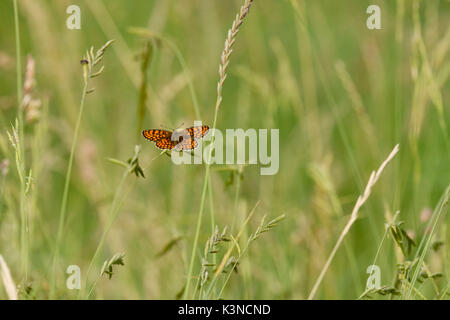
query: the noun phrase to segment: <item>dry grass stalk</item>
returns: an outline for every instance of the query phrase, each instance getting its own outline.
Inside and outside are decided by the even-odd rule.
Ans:
[[[350,218],[343,230],[336,243],[318,278],[315,283],[307,300],[313,299],[322,280],[332,261],[337,250],[340,246],[345,236],[349,231],[351,227],[358,217],[359,210],[366,201],[370,195],[372,188],[378,180],[382,173],[384,169],[397,153],[399,149],[399,145],[397,144],[387,158],[381,165],[377,171],[372,172],[365,189],[363,194],[359,196],[354,207]]]
[[[33,90],[35,86],[36,82],[35,75],[35,62],[32,56],[28,54],[27,59],[25,75],[25,79],[23,87],[23,92],[22,107],[25,112],[26,120],[27,123],[30,123],[40,118],[40,109],[41,103],[40,99],[35,99],[34,97]]]
[[[362,129],[364,130],[367,137],[370,141],[370,145],[375,146],[374,152],[377,152],[379,150],[378,145],[374,137],[376,137],[375,130],[368,114],[365,107],[361,96],[343,61],[339,59],[335,64],[335,68],[338,76],[352,103],[352,105],[361,124]]]
[[[228,33],[225,43],[224,49],[221,56],[221,62],[219,66],[219,80],[217,88],[218,97],[216,107],[218,109],[220,108],[222,101],[222,90],[224,82],[227,76],[226,72],[230,61],[230,56],[232,52],[232,47],[235,42],[238,31],[248,13],[253,0],[246,0],[244,4],[241,8],[234,21],[231,28]]]
[[[10,271],[6,263],[1,254],[0,255],[0,272],[3,284],[4,284],[7,294],[10,300],[17,300],[18,296],[16,286],[11,276]]]

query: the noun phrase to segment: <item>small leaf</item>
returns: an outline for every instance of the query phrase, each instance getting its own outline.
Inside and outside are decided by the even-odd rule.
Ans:
[[[115,164],[119,165],[123,167],[128,168],[128,164],[120,160],[112,158],[107,158],[107,160]]]
[[[103,72],[104,68],[104,66],[102,66],[98,71],[90,75],[90,78],[94,78],[98,76]]]
[[[178,236],[172,239],[164,246],[162,250],[155,255],[155,258],[158,258],[162,256],[172,249],[182,238],[183,240],[183,236]]]

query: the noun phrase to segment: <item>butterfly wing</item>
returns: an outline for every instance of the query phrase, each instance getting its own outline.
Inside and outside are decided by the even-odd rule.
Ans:
[[[183,139],[176,145],[175,150],[179,151],[183,151],[195,149],[198,145],[198,141],[196,140],[203,138],[203,137],[209,130],[209,126],[205,125],[201,126],[199,126],[187,128],[182,132]]]
[[[156,142],[162,139],[164,139],[168,138],[170,140],[172,133],[171,131],[156,129],[150,129],[148,130],[143,130],[142,133],[145,138],[151,141]]]
[[[142,133],[145,138],[151,141],[156,142],[156,146],[161,149],[167,149],[171,150],[174,149],[177,151],[190,150],[195,149],[198,145],[197,139],[201,139],[209,130],[209,126],[204,125],[202,126],[190,127],[181,132],[177,132],[176,136],[172,137],[173,133],[171,131],[156,129],[143,130]],[[183,138],[177,140],[178,136],[182,136]]]
[[[169,149],[169,150],[173,149],[176,145],[177,142],[175,141],[173,141],[169,138],[163,138],[156,142],[156,146],[161,149]]]
[[[209,130],[209,126],[205,125],[201,126],[191,127],[186,129],[189,133],[190,136],[194,139],[201,139]]]
[[[183,140],[177,144],[176,143],[175,150],[178,151],[188,151],[194,149],[198,146],[198,142],[196,140],[192,139],[185,139]]]

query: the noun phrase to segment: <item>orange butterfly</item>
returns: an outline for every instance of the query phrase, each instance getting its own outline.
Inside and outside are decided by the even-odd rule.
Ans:
[[[171,131],[156,129],[143,130],[142,133],[145,138],[153,142],[156,142],[156,146],[161,149],[166,149],[179,151],[186,150],[192,150],[198,146],[198,141],[196,140],[203,138],[209,130],[209,126],[205,125],[201,126],[192,127],[180,130]]]

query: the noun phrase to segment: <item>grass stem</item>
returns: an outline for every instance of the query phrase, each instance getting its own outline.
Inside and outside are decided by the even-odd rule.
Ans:
[[[393,158],[397,153],[399,149],[399,145],[396,145],[385,161],[381,165],[377,171],[373,171],[371,175],[364,191],[363,195],[359,196],[356,203],[354,207],[350,218],[348,222],[344,228],[335,245],[320,274],[313,287],[309,296],[308,295],[308,300],[312,300],[317,292],[318,288],[324,277],[333,259],[345,236],[349,231],[351,227],[358,217],[359,210],[366,201],[370,195],[372,188],[378,180],[382,172],[386,166]]]
[[[224,82],[226,78],[226,73],[229,63],[233,45],[240,27],[248,13],[253,0],[245,0],[244,4],[241,8],[234,21],[231,28],[228,32],[228,35],[225,44],[224,50],[221,57],[221,62],[219,66],[219,80],[217,90],[218,95],[217,97],[214,115],[214,119],[212,129],[212,136],[211,140],[214,144],[214,137],[217,120],[218,110],[220,109],[222,102],[222,90]],[[200,232],[207,187],[209,179],[210,169],[210,165],[212,154],[212,150],[211,148],[206,162],[205,177],[202,192],[199,211],[197,219],[197,223],[193,246],[191,256],[188,272],[186,286],[183,297],[184,299],[188,298],[191,279],[192,276],[199,236]]]
[[[19,171],[20,183],[20,200],[21,234],[20,238],[21,246],[20,244],[21,260],[21,269],[23,280],[26,282],[28,270],[28,245],[29,241],[28,236],[28,216],[26,210],[26,183],[25,170],[24,123],[23,119],[22,96],[23,98],[22,87],[23,84],[22,79],[21,50],[20,32],[18,6],[17,0],[13,0],[14,12],[15,37],[16,51],[16,69],[17,103],[17,113],[18,123],[17,128],[19,137],[18,142],[18,150],[16,150],[20,155],[20,160],[17,169]]]

